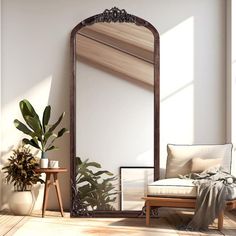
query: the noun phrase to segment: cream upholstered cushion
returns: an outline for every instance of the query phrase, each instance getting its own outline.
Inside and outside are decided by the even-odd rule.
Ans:
[[[170,197],[184,197],[188,198],[191,197],[196,197],[196,187],[193,183],[193,180],[189,179],[169,178],[171,179],[164,179],[156,181],[148,185],[147,192],[149,197],[150,196]]]
[[[222,163],[222,158],[210,159],[194,158],[191,161],[191,168],[190,172],[193,173],[199,173],[204,171],[212,167],[220,167],[220,166]]]
[[[197,195],[197,186],[192,182],[195,180],[189,179],[170,178],[168,179],[164,179],[156,181],[148,185],[147,191],[147,195],[149,196],[170,197],[174,197],[179,198],[177,197],[184,198],[195,198]],[[227,197],[227,201],[228,200],[236,199],[236,187],[232,188]]]
[[[191,172],[191,159],[197,157],[203,159],[218,159],[218,158],[222,159],[222,161],[221,165],[226,171],[230,172],[231,170],[231,162],[232,144],[216,145],[174,145],[171,144],[167,145],[167,151],[168,155],[167,157],[166,174],[166,178],[174,178],[179,176],[179,174],[183,175],[187,174]]]

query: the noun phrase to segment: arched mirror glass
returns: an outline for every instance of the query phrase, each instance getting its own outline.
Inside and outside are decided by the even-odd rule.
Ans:
[[[71,37],[72,67],[71,100],[71,178],[72,182],[71,207],[71,216],[93,216],[110,215],[136,216],[141,214],[144,202],[141,198],[145,196],[148,183],[158,178],[159,170],[159,39],[158,32],[151,24],[140,18],[129,14],[124,10],[114,9],[106,10],[102,13],[86,19],[73,29]]]

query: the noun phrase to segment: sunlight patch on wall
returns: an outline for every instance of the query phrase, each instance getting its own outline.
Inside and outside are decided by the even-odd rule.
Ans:
[[[17,146],[20,140],[22,139],[23,135],[21,132],[16,129],[13,123],[14,119],[18,119],[21,121],[23,121],[22,115],[21,115],[19,107],[19,102],[23,99],[28,99],[32,104],[35,108],[36,112],[42,114],[45,107],[48,103],[51,87],[52,75],[51,75],[25,93],[15,99],[6,105],[2,107],[2,131],[1,138],[2,148],[1,159],[3,163],[8,158],[11,151],[13,147]]]
[[[160,140],[161,140],[160,146],[161,150],[161,158],[160,164],[162,169],[165,169],[166,161],[166,147],[167,143],[174,143],[179,144],[190,143],[194,136],[194,18],[190,17],[170,30],[161,35],[161,40],[160,47],[161,57],[160,64],[161,68],[160,72],[161,84],[161,109],[160,114],[161,130],[160,132],[161,136]]]

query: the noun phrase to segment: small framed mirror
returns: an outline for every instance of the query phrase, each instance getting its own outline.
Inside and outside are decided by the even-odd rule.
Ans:
[[[159,175],[159,55],[159,35],[156,29],[148,22],[136,16],[130,14],[115,7],[100,14],[88,18],[81,22],[71,31],[71,54],[72,58],[71,103],[70,147],[71,159],[71,216],[111,216],[134,217],[141,214],[144,202],[141,198],[145,196],[147,184],[151,181],[158,179]]]

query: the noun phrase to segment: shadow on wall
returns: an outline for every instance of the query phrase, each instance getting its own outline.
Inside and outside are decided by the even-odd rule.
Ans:
[[[211,1],[201,0],[197,1],[181,0],[177,1],[171,0],[149,1],[149,4],[141,0],[134,6],[132,1],[125,2],[120,8],[125,8],[128,12],[139,16],[147,20],[157,28],[161,36],[161,164],[161,168],[165,168],[166,148],[166,143],[225,143],[225,86],[224,82],[225,72],[224,54],[225,48],[225,1]],[[20,115],[18,103],[21,99],[26,98],[32,101],[33,105],[41,110],[49,103],[52,107],[55,118],[63,111],[67,112],[64,126],[69,128],[69,90],[70,68],[69,35],[73,27],[82,20],[81,16],[90,16],[111,7],[117,2],[108,0],[102,2],[97,5],[89,1],[83,2],[83,8],[79,2],[75,1],[70,5],[65,0],[59,3],[52,1],[46,4],[39,2],[15,3],[7,4],[7,1],[3,1],[2,8],[2,29],[3,33],[2,46],[2,71],[3,75],[2,96],[2,147],[5,155],[0,158],[3,164],[8,155],[7,150],[22,138],[20,133],[15,130],[12,121]],[[60,161],[60,166],[69,168],[69,134],[59,141],[60,151],[51,153],[50,158]],[[65,209],[69,209],[70,203],[70,181],[69,172],[60,176]],[[50,192],[49,201],[49,208],[54,209],[58,208],[54,195]]]

